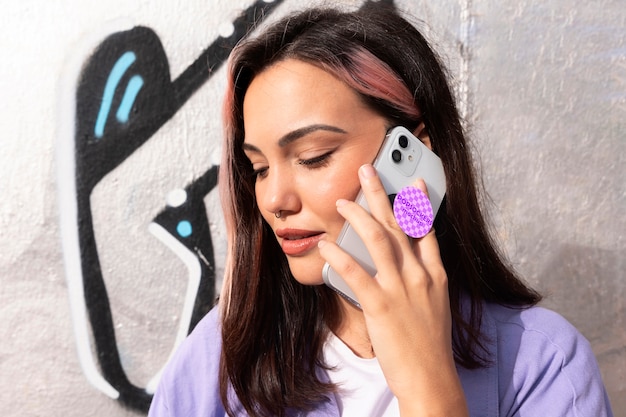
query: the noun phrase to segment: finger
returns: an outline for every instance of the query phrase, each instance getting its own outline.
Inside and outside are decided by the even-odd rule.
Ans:
[[[344,280],[353,292],[362,305],[367,305],[368,301],[375,292],[378,291],[378,282],[362,268],[360,264],[352,257],[334,242],[322,240],[318,243],[318,249],[320,254],[325,260]]]
[[[405,235],[399,226],[393,214],[387,193],[374,167],[368,163],[359,168],[359,176],[363,193],[367,201],[371,215],[387,229],[392,232],[394,236],[399,237]]]
[[[375,219],[361,205],[345,200],[337,200],[337,210],[346,220],[362,240],[375,265],[378,272],[388,276],[392,273],[397,273],[397,265],[401,264],[402,260],[402,249],[397,239],[391,235],[389,231]],[[405,236],[403,240],[406,247],[405,249],[408,253],[412,250],[408,244]]]
[[[416,254],[423,264],[428,265],[442,265],[439,247],[434,228],[430,228],[432,229],[422,238],[412,240],[412,245]],[[423,179],[419,178],[414,181],[413,186],[419,189],[428,196],[428,192],[426,184]]]

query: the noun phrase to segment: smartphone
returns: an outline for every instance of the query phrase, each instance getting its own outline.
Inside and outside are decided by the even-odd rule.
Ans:
[[[403,188],[413,184],[416,178],[422,178],[426,182],[429,197],[435,217],[445,195],[446,185],[444,170],[440,159],[405,127],[397,126],[388,132],[373,163],[392,204],[396,194]],[[364,243],[352,227],[346,222],[337,240],[337,244],[348,253],[373,277],[376,273],[376,269],[373,261]],[[326,263],[322,272],[324,282],[342,296],[360,308],[359,301],[342,277]],[[369,211],[366,199],[362,192],[359,192],[356,202]]]

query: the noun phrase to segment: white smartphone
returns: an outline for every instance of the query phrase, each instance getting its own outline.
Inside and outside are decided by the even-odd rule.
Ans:
[[[436,215],[445,194],[446,184],[443,166],[440,159],[406,128],[400,126],[392,129],[387,134],[373,163],[392,204],[396,194],[404,187],[412,185],[416,178],[422,178],[426,182],[429,197],[433,210],[433,217]],[[364,243],[353,228],[346,221],[336,243],[348,253],[373,277],[376,273],[376,269],[373,261]],[[322,275],[325,283],[355,305],[360,307],[359,301],[342,277],[326,263],[323,268]],[[366,199],[361,191],[355,201],[369,211]]]

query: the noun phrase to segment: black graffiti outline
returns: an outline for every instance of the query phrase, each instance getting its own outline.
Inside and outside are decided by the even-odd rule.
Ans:
[[[234,31],[229,37],[216,39],[174,82],[170,80],[168,60],[158,37],[150,28],[137,27],[110,35],[99,45],[82,70],[76,94],[76,123],[72,143],[59,146],[66,151],[71,148],[74,155],[74,165],[66,168],[74,172],[75,184],[66,184],[67,175],[59,175],[59,188],[61,212],[61,226],[65,237],[63,241],[68,279],[73,275],[81,277],[84,306],[72,310],[87,314],[96,351],[100,380],[92,381],[98,388],[132,409],[147,411],[151,400],[151,394],[130,382],[121,364],[106,287],[100,266],[91,211],[90,196],[98,182],[153,136],[214,73],[224,63],[235,44],[279,5],[283,0],[269,2],[258,0],[244,11],[233,23]],[[182,213],[195,214],[193,238],[178,236],[179,242],[196,255],[201,271],[196,298],[192,311],[188,331],[192,329],[211,306],[215,293],[215,276],[212,244],[208,218],[196,214],[206,212],[203,199],[217,184],[217,167],[213,167],[185,188],[186,200],[182,205],[163,209],[155,218],[151,226],[157,225],[172,236],[177,236],[175,219]],[[127,59],[126,68],[118,71],[119,79],[110,83],[110,74],[102,80],[102,68],[113,68],[121,59]],[[108,106],[92,98],[107,95],[107,86],[114,86]],[[79,268],[71,266],[76,255],[81,259]],[[114,116],[110,109],[126,109]],[[142,71],[142,65],[150,65],[150,71]],[[74,201],[68,205],[68,195],[73,195]],[[127,86],[120,93],[118,86]]]

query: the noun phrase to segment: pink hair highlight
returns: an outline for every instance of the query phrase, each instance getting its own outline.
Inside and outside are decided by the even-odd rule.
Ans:
[[[233,173],[232,166],[230,162],[234,157],[232,148],[230,143],[234,138],[234,133],[236,129],[236,119],[235,114],[236,110],[235,85],[236,80],[232,73],[234,64],[232,56],[228,63],[228,74],[222,110],[223,132],[224,137],[221,162],[218,179],[218,187],[227,236],[227,253],[224,268],[225,273],[220,296],[220,308],[223,314],[227,314],[230,304],[230,295],[232,291],[232,270],[233,258],[232,254],[235,252],[237,229],[236,220],[236,214],[232,214],[238,209],[232,193],[233,187]]]
[[[414,97],[404,82],[390,66],[363,47],[357,47],[351,59],[351,68],[340,64],[323,64],[324,69],[332,73],[341,80],[361,94],[383,100],[387,102],[400,111],[413,119],[418,119],[422,113],[415,103]]]

